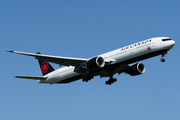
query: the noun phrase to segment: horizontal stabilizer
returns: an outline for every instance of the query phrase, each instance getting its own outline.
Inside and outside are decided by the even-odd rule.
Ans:
[[[43,80],[47,79],[47,77],[41,76],[15,76],[15,78],[21,78],[26,79],[39,80]]]

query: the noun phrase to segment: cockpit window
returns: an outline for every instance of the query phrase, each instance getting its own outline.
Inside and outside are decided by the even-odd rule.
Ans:
[[[172,39],[168,38],[166,39],[162,39],[162,41],[168,41]]]

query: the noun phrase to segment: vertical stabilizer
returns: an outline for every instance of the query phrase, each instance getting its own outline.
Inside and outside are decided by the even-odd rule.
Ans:
[[[49,63],[50,62],[40,60],[38,59],[39,64],[42,72],[43,76],[55,70]],[[37,53],[35,54],[42,54],[39,52]]]

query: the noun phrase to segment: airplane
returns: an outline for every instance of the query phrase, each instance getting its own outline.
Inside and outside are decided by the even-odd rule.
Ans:
[[[87,59],[82,58],[62,57],[58,56],[44,55],[39,52],[35,53],[37,54],[15,51],[6,51],[8,52],[20,54],[35,57],[35,59],[38,59],[43,76],[15,76],[15,78],[19,78],[37,80],[39,84],[40,83],[57,84],[63,84],[68,83],[82,79],[83,82],[87,82],[92,79],[96,76],[105,77],[109,77],[109,78],[105,83],[106,85],[110,85],[115,82],[117,81],[117,79],[112,77],[117,73],[119,74],[123,73],[130,74],[128,75],[134,76],[142,74],[145,72],[145,65],[142,63],[135,63],[139,61],[140,61],[160,55],[162,55],[161,62],[165,62],[165,61],[164,57],[171,48],[175,45],[175,41],[168,37],[155,37],[140,42],[123,47],[107,53],[103,54]],[[51,62],[65,67],[60,68],[56,70],[51,66],[49,62]]]

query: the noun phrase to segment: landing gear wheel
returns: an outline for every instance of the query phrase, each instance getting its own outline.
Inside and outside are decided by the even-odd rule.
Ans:
[[[111,85],[112,84],[109,80],[104,83],[107,85]]]
[[[81,80],[84,82],[88,82],[88,79],[84,78]]]
[[[91,75],[87,75],[86,77],[81,80],[84,82],[88,82],[90,80],[94,78],[95,77]]]
[[[105,84],[108,85],[109,83],[109,81],[106,81]]]
[[[115,82],[117,82],[117,79],[115,78],[112,80]]]
[[[115,78],[110,78],[109,80],[105,82],[106,85],[110,85],[118,80]]]
[[[84,82],[88,82],[90,80],[85,79],[81,80]]]
[[[162,57],[160,61],[162,62],[165,62],[165,59],[163,58]]]

